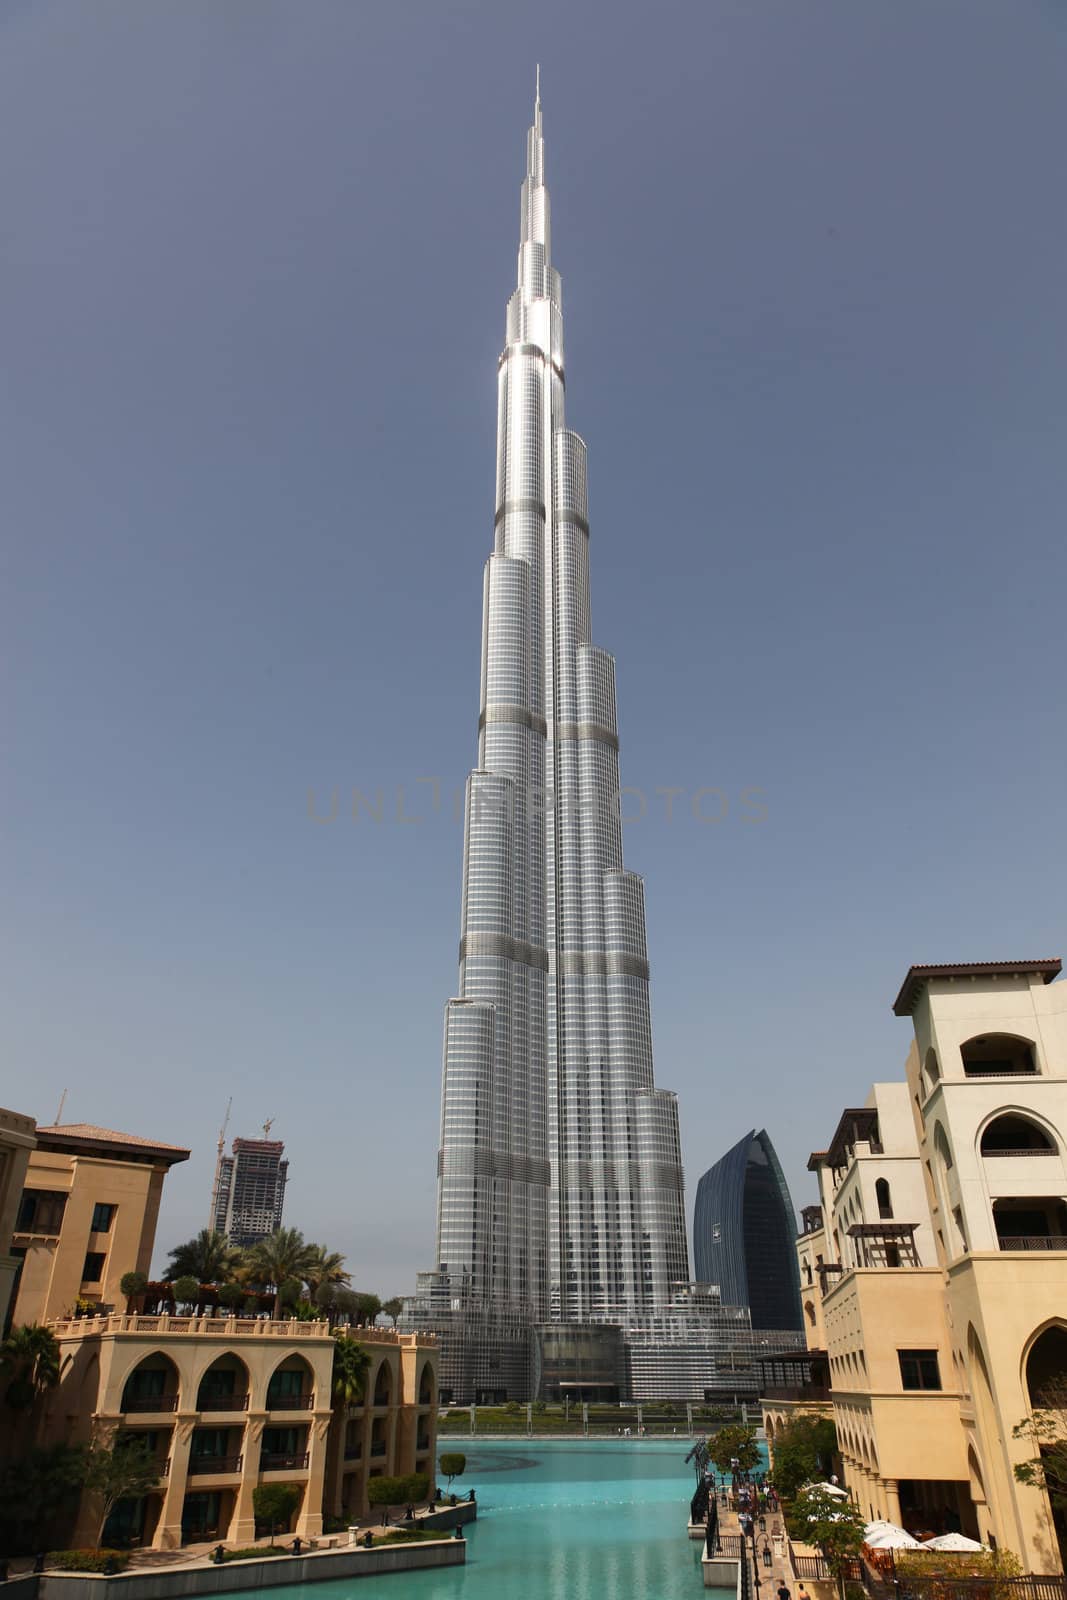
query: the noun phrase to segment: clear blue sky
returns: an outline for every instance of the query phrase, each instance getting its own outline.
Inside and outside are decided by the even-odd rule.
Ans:
[[[349,1254],[359,1286],[401,1291],[432,1258],[442,1010],[455,985],[462,835],[446,809],[418,825],[350,820],[350,790],[405,787],[408,813],[427,809],[421,776],[458,788],[475,754],[482,563],[491,544],[496,363],[514,270],[523,143],[538,59],[567,326],[569,419],[590,444],[594,640],[617,654],[624,781],[651,795],[650,815],[627,828],[627,863],[647,878],[658,1082],[679,1092],[689,1184],[751,1125],[769,1127],[801,1205],[813,1197],[803,1162],[874,1078],[899,1074],[911,1031],[888,1007],[909,962],[1066,954],[1064,701],[1067,467],[1067,9],[1056,0],[711,0],[682,4],[364,3],[354,0],[0,0],[0,224],[4,326],[0,365],[6,684],[0,1101],[50,1121],[67,1086],[66,1116],[192,1145],[195,1157],[168,1180],[158,1255],[206,1221],[216,1131],[231,1092],[237,1133],[273,1116],[293,1162],[287,1219]],[[669,826],[656,786],[725,789],[732,808],[722,824],[697,824],[682,800]],[[306,805],[337,786],[343,816],[315,826]],[[767,820],[741,823],[743,788],[762,789]]]

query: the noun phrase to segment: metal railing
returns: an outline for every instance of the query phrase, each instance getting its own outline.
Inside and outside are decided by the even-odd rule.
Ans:
[[[819,1402],[828,1401],[831,1397],[830,1386],[817,1384],[791,1386],[767,1386],[763,1388],[761,1398],[769,1400],[794,1401],[812,1401]]]
[[[189,1475],[228,1474],[239,1472],[243,1464],[243,1455],[214,1456],[210,1455],[189,1456],[188,1471]]]
[[[1043,1146],[1039,1147],[1011,1148],[991,1148],[982,1150],[983,1157],[1007,1158],[1050,1157],[1059,1155],[1059,1151],[1051,1146]]]
[[[229,1394],[202,1394],[198,1396],[198,1410],[202,1412],[214,1412],[247,1410],[250,1396],[246,1393],[241,1395]]]
[[[998,1235],[998,1246],[1003,1251],[1067,1251],[1067,1235],[1010,1236],[1006,1235]]]
[[[898,1582],[898,1592],[902,1600],[946,1600],[1067,1600],[1067,1579],[1062,1575],[1031,1574],[1010,1579],[991,1573],[987,1576],[955,1579],[943,1573],[909,1577]]]
[[[308,1410],[313,1409],[314,1397],[311,1393],[280,1395],[272,1395],[268,1392],[266,1404],[269,1411]]]
[[[266,1452],[261,1455],[260,1464],[261,1470],[302,1470],[307,1468],[309,1461],[309,1452],[288,1453],[282,1452]]]
[[[124,1413],[163,1413],[176,1411],[178,1406],[178,1394],[148,1395],[124,1395],[121,1408]]]

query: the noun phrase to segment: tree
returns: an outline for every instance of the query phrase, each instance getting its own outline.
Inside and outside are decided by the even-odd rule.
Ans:
[[[286,1308],[296,1307],[302,1299],[303,1286],[300,1279],[294,1276],[286,1279],[279,1285],[277,1293],[277,1301]]]
[[[355,1340],[343,1333],[337,1332],[334,1336],[334,1347],[331,1392],[334,1410],[343,1410],[362,1399],[372,1359],[368,1351]]]
[[[0,1468],[0,1554],[7,1556],[31,1554],[48,1547],[53,1523],[61,1510],[80,1490],[84,1477],[84,1450],[61,1444],[45,1448],[32,1449]]]
[[[836,1429],[831,1418],[799,1416],[782,1425],[774,1439],[773,1475],[775,1486],[783,1499],[792,1500],[803,1485],[825,1477],[832,1471],[833,1458],[837,1447]]]
[[[183,1304],[189,1308],[195,1308],[199,1301],[200,1295],[200,1285],[197,1279],[191,1275],[183,1275],[173,1280],[172,1287],[176,1303]]]
[[[466,1465],[466,1455],[459,1452],[441,1454],[439,1461],[440,1471],[447,1477],[449,1491],[454,1479],[464,1473]]]
[[[222,1284],[232,1282],[243,1262],[242,1253],[231,1245],[226,1235],[215,1230],[203,1229],[195,1238],[169,1251],[171,1259],[164,1276],[166,1281],[173,1282],[182,1276],[193,1276],[198,1283]]]
[[[336,1290],[332,1284],[323,1282],[314,1291],[312,1297],[314,1304],[321,1310],[325,1311],[329,1314],[334,1309]]]
[[[754,1429],[736,1425],[720,1428],[708,1441],[708,1455],[721,1473],[734,1471],[748,1473],[760,1463],[761,1457]]]
[[[26,1414],[45,1393],[56,1386],[59,1380],[59,1345],[51,1330],[39,1324],[26,1324],[13,1329],[0,1346],[0,1380],[5,1382],[4,1402],[13,1411]]]
[[[350,1322],[358,1320],[358,1295],[350,1289],[341,1287],[334,1290],[333,1299],[333,1307],[336,1313]]]
[[[257,1522],[269,1524],[272,1543],[277,1525],[284,1524],[283,1531],[288,1531],[289,1522],[300,1501],[301,1491],[296,1485],[282,1483],[258,1484],[253,1490],[253,1511]]]
[[[145,1294],[148,1288],[148,1279],[144,1273],[137,1271],[132,1271],[124,1273],[120,1280],[120,1291],[126,1298],[126,1306],[127,1314],[132,1313],[134,1300]]]
[[[276,1317],[280,1309],[280,1291],[287,1281],[293,1279],[303,1282],[313,1262],[315,1247],[308,1244],[299,1229],[279,1228],[276,1232],[257,1242],[248,1254],[247,1263],[250,1275],[257,1283],[273,1288],[275,1295],[274,1313]]]
[[[1046,1491],[1054,1509],[1067,1512],[1067,1375],[1060,1375],[1049,1381],[1040,1397],[1040,1406],[1013,1429],[1013,1438],[1028,1440],[1035,1454],[1025,1462],[1014,1465],[1014,1475],[1018,1481]]]
[[[349,1283],[351,1275],[345,1268],[345,1257],[339,1253],[329,1251],[321,1244],[310,1244],[308,1261],[303,1276],[312,1298],[320,1287]]]
[[[851,1502],[812,1485],[799,1496],[794,1512],[797,1522],[805,1528],[809,1542],[817,1544],[821,1549],[829,1567],[838,1584],[839,1593],[844,1600],[844,1582],[851,1560],[859,1555],[865,1538],[866,1520]]]
[[[244,1304],[246,1294],[240,1284],[223,1284],[218,1291],[218,1299],[222,1305],[232,1310],[236,1310]]]
[[[159,1482],[160,1467],[148,1446],[140,1440],[124,1441],[120,1438],[113,1446],[92,1445],[85,1456],[84,1485],[98,1499],[102,1508],[97,1543],[98,1548],[103,1542],[104,1530],[113,1510],[121,1500],[142,1498]]]
[[[357,1293],[355,1297],[357,1306],[357,1313],[358,1321],[365,1325],[372,1326],[382,1309],[382,1303],[379,1297],[372,1293]]]
[[[407,1476],[395,1477],[378,1476],[370,1479],[367,1486],[368,1501],[372,1506],[387,1506],[413,1504],[425,1500],[429,1486],[429,1476],[425,1473],[416,1473]]]
[[[399,1296],[393,1296],[382,1303],[381,1309],[392,1318],[395,1327],[396,1326],[399,1315],[403,1307],[403,1299]]]

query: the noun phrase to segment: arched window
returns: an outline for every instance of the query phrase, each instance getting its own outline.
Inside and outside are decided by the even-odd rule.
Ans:
[[[940,1158],[946,1171],[951,1170],[954,1164],[950,1147],[942,1125],[938,1122],[935,1126],[934,1137],[935,1150]]]
[[[1035,1075],[1037,1069],[1032,1041],[1010,1035],[990,1034],[969,1039],[960,1047],[965,1076],[972,1077]]]
[[[430,1405],[434,1403],[434,1377],[432,1365],[428,1361],[423,1367],[420,1380],[419,1399],[419,1405]]]
[[[383,1360],[379,1366],[375,1379],[373,1401],[374,1406],[386,1406],[391,1403],[392,1387],[392,1375],[388,1360]]]
[[[941,1072],[936,1050],[932,1047],[927,1050],[924,1060],[923,1069],[924,1086],[927,1094],[931,1093],[941,1077]]]
[[[1026,1381],[1031,1409],[1047,1408],[1060,1411],[1067,1396],[1067,1326],[1056,1324],[1045,1329],[1032,1346],[1026,1364]]]
[[[875,1185],[876,1200],[880,1219],[892,1219],[893,1211],[889,1182],[884,1178],[879,1178]]]
[[[813,1302],[809,1300],[805,1302],[804,1309],[811,1327],[815,1327],[816,1323],[816,1314]]]
[[[995,1118],[985,1129],[981,1138],[981,1152],[983,1156],[1051,1156],[1058,1153],[1055,1143],[1041,1125],[1022,1115],[1009,1112]]]

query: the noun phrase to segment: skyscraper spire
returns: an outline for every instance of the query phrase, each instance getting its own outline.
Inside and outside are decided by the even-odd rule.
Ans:
[[[642,879],[623,868],[614,658],[591,642],[586,444],[566,426],[561,282],[551,262],[550,204],[545,185],[539,67],[521,198],[517,286],[507,306],[505,345],[498,367],[497,473],[493,549],[485,568],[477,764],[467,784],[458,994],[446,1008],[437,1233],[437,1268],[430,1291],[442,1305],[469,1307],[473,1317],[513,1313],[516,1327],[539,1321],[608,1321],[667,1302],[672,1286],[689,1278],[676,1098],[654,1087]],[[493,1386],[490,1340],[441,1379],[457,1393]]]

